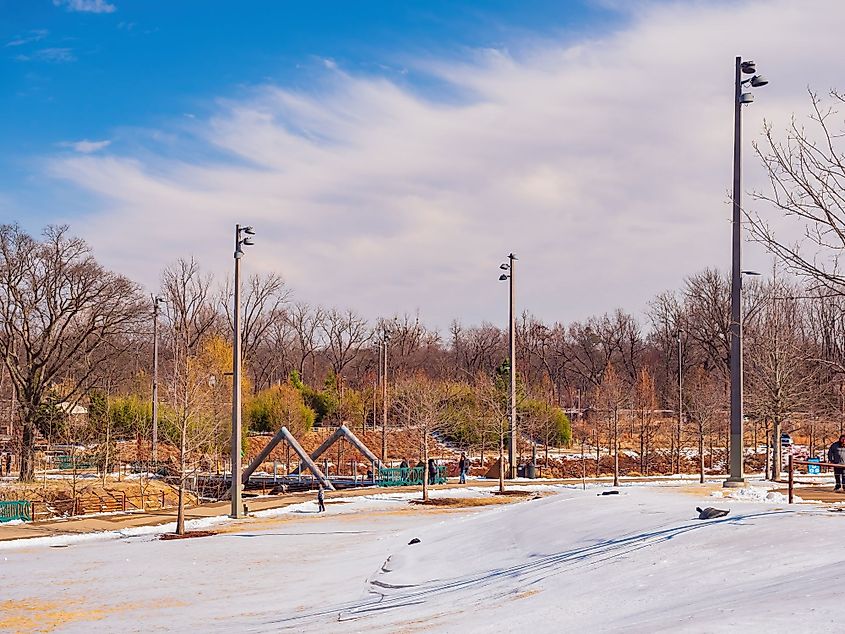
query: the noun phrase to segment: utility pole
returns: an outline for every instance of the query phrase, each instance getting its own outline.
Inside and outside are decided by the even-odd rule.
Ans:
[[[500,269],[508,271],[508,273],[500,275],[500,281],[509,280],[509,377],[510,381],[509,392],[509,420],[508,471],[510,480],[517,477],[517,467],[515,462],[517,442],[516,413],[516,356],[515,333],[515,296],[514,263],[518,259],[512,252],[508,256],[508,263],[500,264]]]
[[[382,404],[383,412],[382,421],[382,441],[381,460],[383,465],[386,465],[387,455],[387,439],[386,432],[388,416],[388,388],[387,384],[388,380],[388,346],[389,338],[386,330],[383,339],[382,351],[383,357],[382,388]]]
[[[244,518],[244,511],[242,499],[243,484],[241,480],[242,468],[242,461],[241,448],[242,443],[241,430],[241,332],[240,309],[240,260],[243,256],[242,246],[250,246],[254,244],[251,237],[255,233],[252,227],[242,227],[236,224],[234,262],[234,295],[233,318],[233,360],[232,409],[231,460],[231,475],[232,479],[231,494],[231,509],[230,518]]]
[[[744,85],[749,84],[753,87],[765,86],[768,82],[764,78],[755,74],[756,67],[754,61],[743,61],[741,57],[735,57],[734,128],[732,219],[731,317],[730,327],[731,335],[730,407],[731,411],[730,434],[730,457],[729,476],[723,485],[727,487],[741,487],[745,485],[744,468],[743,408],[742,311],[742,271],[741,256],[742,234],[741,183],[741,105],[752,103],[754,99],[753,93],[742,93]],[[742,73],[755,75],[746,81],[742,79]]]
[[[153,336],[154,340],[153,353],[153,372],[152,395],[152,429],[151,458],[154,465],[157,465],[158,435],[158,333],[158,319],[160,304],[164,302],[163,298],[157,296],[153,296]]]
[[[682,346],[681,331],[679,330],[677,335],[678,357],[678,400],[677,435],[678,469],[678,473],[680,473],[680,445],[683,416],[683,379],[682,356]]]

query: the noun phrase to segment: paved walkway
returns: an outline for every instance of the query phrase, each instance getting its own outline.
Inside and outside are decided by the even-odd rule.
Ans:
[[[176,508],[153,511],[77,517],[60,520],[50,520],[7,526],[0,526],[0,541],[71,534],[81,534],[104,531],[113,531],[142,526],[154,526],[176,521]],[[283,507],[316,498],[316,491],[305,492],[255,498],[245,498],[245,503],[251,512]],[[186,521],[195,519],[227,515],[230,509],[230,502],[224,501],[186,508]],[[419,486],[413,487],[393,487],[389,489],[369,487],[326,492],[326,498],[346,497],[371,494],[375,492],[396,491],[419,491]],[[443,489],[470,486],[497,486],[498,481],[472,481],[467,485],[461,485],[456,482],[431,488]],[[566,482],[561,480],[536,480],[537,483],[547,484]]]
[[[154,526],[176,521],[176,508],[153,511],[77,517],[61,520],[49,520],[9,526],[0,526],[0,541],[71,534],[82,534],[105,531],[114,531],[143,526]],[[250,512],[279,508],[316,498],[316,492],[305,492],[245,499]],[[228,515],[231,503],[224,501],[186,508],[186,521],[194,519]],[[375,492],[411,492],[420,490],[420,486],[382,488],[366,487],[326,492],[326,498],[346,497],[371,494]],[[507,482],[506,487],[535,484],[580,484],[582,479],[538,479]],[[435,489],[461,488],[466,486],[479,487],[498,487],[498,480],[471,480],[466,484],[459,484],[455,479],[447,484],[431,487]],[[612,478],[603,477],[598,479],[588,477],[587,482],[611,484]],[[622,478],[622,482],[653,481],[645,478]]]

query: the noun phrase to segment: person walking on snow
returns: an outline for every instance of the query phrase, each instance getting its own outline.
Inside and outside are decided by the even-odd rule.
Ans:
[[[324,494],[324,490],[322,484],[320,484],[318,490],[317,498],[318,504],[318,512],[325,512]]]
[[[429,459],[428,464],[428,476],[430,485],[434,485],[436,482],[437,471],[437,467],[434,459]]]
[[[466,483],[466,475],[468,471],[468,461],[465,452],[462,452],[459,461],[458,465],[459,469],[459,483],[464,484]]]
[[[835,485],[834,492],[843,492],[843,486],[845,486],[845,434],[841,434],[837,442],[832,443],[828,451],[827,456],[828,462],[844,466],[834,468]]]

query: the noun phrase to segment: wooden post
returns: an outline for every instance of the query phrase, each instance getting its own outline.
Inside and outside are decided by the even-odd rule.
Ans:
[[[165,508],[165,494],[163,490],[161,493],[160,491],[160,508]]]
[[[122,508],[123,512],[125,513],[127,509],[127,498],[125,490],[123,493]]]
[[[794,484],[793,467],[793,455],[790,454],[788,462],[788,503],[791,504],[793,503],[793,488]]]

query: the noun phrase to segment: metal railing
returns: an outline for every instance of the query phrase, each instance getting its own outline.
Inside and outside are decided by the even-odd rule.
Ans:
[[[19,520],[27,522],[32,520],[32,505],[30,501],[24,500],[16,500],[14,501],[0,501],[0,523],[11,522],[9,521]]]
[[[801,460],[795,459],[790,454],[788,462],[788,503],[792,505],[794,498],[794,469],[796,465],[812,466],[820,468],[824,467],[845,469],[845,464],[824,462],[816,460]]]
[[[405,486],[422,486],[423,478],[427,476],[427,468],[420,466],[416,467],[381,468],[378,472],[379,476],[378,485],[382,487]],[[446,466],[438,466],[434,484],[442,484],[446,482]]]

